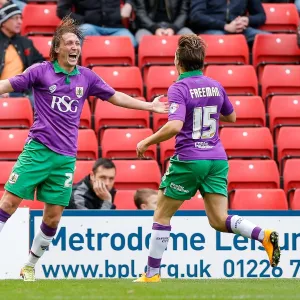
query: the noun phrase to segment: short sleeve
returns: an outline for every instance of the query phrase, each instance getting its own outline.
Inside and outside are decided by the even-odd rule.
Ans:
[[[169,88],[168,93],[169,110],[168,119],[169,121],[176,120],[185,121],[186,111],[186,105],[185,100],[184,93],[178,85],[174,84]]]
[[[23,92],[32,88],[36,82],[39,77],[39,71],[42,66],[40,63],[31,66],[25,70],[22,74],[18,75],[15,76],[9,79],[10,83],[12,87],[15,92]]]
[[[95,73],[92,71],[89,72],[90,81],[89,92],[89,96],[95,96],[103,100],[107,100],[115,94],[115,90],[110,86],[101,78]]]
[[[223,94],[224,100],[223,105],[222,105],[220,113],[225,116],[227,116],[231,114],[234,110],[234,108],[227,95],[223,87],[222,90],[221,88]]]

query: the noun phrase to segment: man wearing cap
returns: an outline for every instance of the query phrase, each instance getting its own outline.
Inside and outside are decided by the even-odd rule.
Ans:
[[[22,17],[21,10],[14,4],[9,2],[0,7],[0,80],[4,80],[22,73],[27,68],[33,64],[44,61],[44,58],[34,46],[31,40],[24,36],[20,35],[22,23]],[[23,96],[23,94],[17,93],[8,94],[4,96]]]

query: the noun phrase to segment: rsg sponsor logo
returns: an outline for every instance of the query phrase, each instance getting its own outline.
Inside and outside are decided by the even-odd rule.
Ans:
[[[59,96],[53,96],[52,99],[51,108],[55,110],[55,106],[60,112],[69,112],[76,113],[78,108],[78,106],[77,106],[79,102],[78,100],[74,100],[67,96],[57,97]]]

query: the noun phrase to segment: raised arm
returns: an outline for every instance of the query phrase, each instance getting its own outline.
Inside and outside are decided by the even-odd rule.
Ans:
[[[136,99],[125,94],[121,92],[116,91],[115,94],[108,99],[109,102],[117,106],[118,106],[131,109],[144,110],[151,111],[159,113],[167,113],[168,111],[168,104],[165,102],[160,102],[159,99],[163,96],[156,97],[153,102],[147,102]]]
[[[0,80],[0,95],[7,93],[13,92],[14,91],[8,79],[4,80]]]

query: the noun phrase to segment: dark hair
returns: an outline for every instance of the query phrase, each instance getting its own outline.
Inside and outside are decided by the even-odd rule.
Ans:
[[[50,58],[51,62],[56,60],[58,55],[55,50],[55,49],[59,47],[62,36],[67,33],[72,33],[76,35],[80,41],[81,43],[84,39],[84,36],[82,31],[79,27],[79,25],[76,20],[72,19],[69,14],[65,17],[64,17],[58,27],[57,27],[53,37],[52,40],[50,51]]]
[[[134,200],[135,204],[138,209],[141,209],[141,204],[145,203],[146,199],[150,196],[152,195],[156,195],[157,193],[157,191],[149,188],[146,188],[142,189],[138,189],[134,195]]]
[[[98,168],[99,167],[101,166],[106,169],[112,169],[112,168],[116,169],[115,165],[112,161],[112,160],[104,158],[101,158],[97,160],[93,166],[93,169],[92,170],[94,174],[95,174]]]
[[[178,44],[178,48],[176,52],[176,56],[178,60],[179,64],[185,71],[202,70],[204,66],[204,62],[206,51],[206,44],[203,39],[195,34],[188,34],[186,35],[182,35],[179,39]]]

